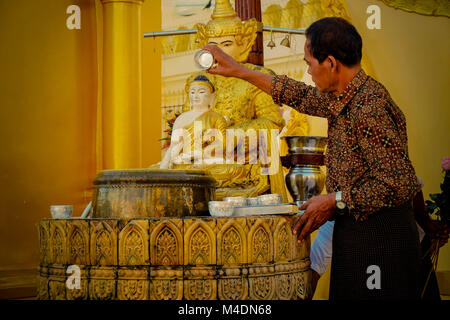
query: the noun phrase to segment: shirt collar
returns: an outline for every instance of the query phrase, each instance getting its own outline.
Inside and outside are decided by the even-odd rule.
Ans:
[[[354,77],[350,82],[345,89],[336,99],[334,103],[330,106],[331,112],[334,116],[339,115],[344,108],[348,103],[356,94],[358,90],[366,81],[368,77],[362,68]]]

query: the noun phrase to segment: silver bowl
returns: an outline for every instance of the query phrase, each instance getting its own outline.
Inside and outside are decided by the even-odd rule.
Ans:
[[[71,205],[51,205],[50,208],[50,212],[52,216],[52,218],[57,219],[66,219],[71,217],[73,212],[73,206]]]
[[[266,195],[261,195],[257,197],[259,205],[279,204],[282,203],[282,198],[280,194],[264,194]]]
[[[234,204],[232,202],[222,201],[209,201],[208,204],[209,212],[211,216],[219,217],[220,216],[231,216],[233,213],[234,208]]]
[[[288,152],[291,154],[295,153],[299,154],[311,153],[318,154],[322,154],[324,153],[328,138],[323,136],[310,136],[292,135],[290,136],[282,136],[281,138],[285,140],[287,144],[288,148]]]
[[[249,197],[251,198],[247,198],[247,206],[255,206],[259,205],[258,198],[256,197]]]
[[[247,198],[245,197],[240,196],[236,196],[234,197],[225,197],[224,196],[223,201],[233,203],[234,206],[246,206],[247,204]]]

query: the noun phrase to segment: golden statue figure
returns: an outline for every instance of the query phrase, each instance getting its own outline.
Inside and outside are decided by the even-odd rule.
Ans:
[[[275,104],[270,96],[247,82],[236,78],[207,74],[216,87],[216,96],[213,110],[222,115],[228,120],[228,129],[242,130],[246,133],[249,128],[254,130],[259,141],[260,129],[264,129],[267,136],[267,145],[262,145],[258,140],[257,155],[262,147],[270,159],[271,157],[271,129],[277,129],[281,131],[284,125],[284,121],[281,115],[279,106]],[[198,31],[197,35],[201,46],[208,44],[216,44],[240,63],[245,63],[256,38],[258,25],[255,19],[242,22],[236,14],[228,0],[217,0],[210,21],[206,24],[196,24]],[[276,159],[276,174],[261,174],[263,166],[267,169],[267,163],[261,164],[260,158],[256,163],[249,163],[249,154],[252,150],[249,141],[245,140],[245,164],[226,164],[214,166],[208,169],[217,180],[223,181],[216,191],[218,200],[225,196],[242,196],[253,197],[266,192],[279,193],[283,196],[283,200],[287,200],[282,171],[278,156]],[[275,74],[271,70],[251,64],[246,63],[246,67],[266,73]],[[187,85],[199,74],[206,74],[204,71],[191,76],[187,80]],[[188,98],[184,106],[184,111],[189,110]]]

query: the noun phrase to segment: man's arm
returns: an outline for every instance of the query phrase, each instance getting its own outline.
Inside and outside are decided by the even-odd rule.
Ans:
[[[276,76],[252,70],[238,63],[231,57],[222,51],[219,47],[212,45],[208,45],[202,48],[209,51],[214,55],[217,66],[209,69],[207,73],[216,74],[228,77],[235,77],[245,80],[272,96],[276,104],[280,105],[283,104],[289,105],[298,111],[309,115],[327,118],[332,115],[328,107],[335,98],[332,94],[321,94],[317,88],[307,85],[305,83],[291,79],[285,76]]]

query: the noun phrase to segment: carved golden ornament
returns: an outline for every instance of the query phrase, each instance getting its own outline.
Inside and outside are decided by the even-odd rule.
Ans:
[[[125,257],[127,264],[142,264],[143,258],[142,247],[143,249],[143,241],[141,235],[135,230],[131,230],[129,234],[127,235],[124,246],[125,248]]]
[[[250,282],[251,293],[254,299],[263,300],[271,299],[274,287],[274,278],[270,276],[262,276],[258,277],[249,278]]]
[[[178,260],[178,248],[176,238],[171,229],[167,227],[165,227],[158,236],[156,240],[156,258],[158,265],[168,265],[172,264],[173,265],[177,264]]]
[[[255,233],[253,241],[253,262],[258,263],[268,262],[269,258],[269,242],[270,244],[269,238],[267,233],[264,229],[263,227],[259,227]]]
[[[216,280],[194,279],[196,280],[190,280],[184,281],[188,288],[185,288],[185,294],[187,294],[186,298],[190,300],[208,300],[213,299],[213,295],[215,292],[215,287],[213,284]]]
[[[208,237],[206,233],[203,229],[199,229],[192,235],[191,246],[191,256],[190,260],[195,264],[208,264],[209,257],[210,253],[210,242]]]
[[[244,292],[245,287],[244,284],[247,280],[241,277],[238,278],[222,279],[221,278],[220,283],[221,289],[219,294],[221,295],[220,299],[227,300],[240,300],[243,298]]]
[[[242,259],[241,255],[242,247],[242,240],[237,230],[233,227],[232,227],[226,231],[223,237],[222,248],[222,260],[227,264],[234,264],[239,263]]]

